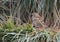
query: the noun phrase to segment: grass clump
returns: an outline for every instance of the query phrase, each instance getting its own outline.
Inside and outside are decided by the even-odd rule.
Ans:
[[[54,32],[50,30],[50,31],[46,29],[40,31],[40,32],[36,30],[32,27],[32,24],[26,23],[25,23],[21,25],[15,25],[13,19],[10,18],[8,19],[4,22],[3,22],[1,27],[0,30],[0,41],[3,42],[60,42],[60,34],[56,32]]]

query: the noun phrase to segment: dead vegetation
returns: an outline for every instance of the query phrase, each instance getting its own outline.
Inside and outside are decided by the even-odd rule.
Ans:
[[[60,42],[60,35],[59,37],[60,33],[60,0],[0,0],[0,33],[1,31],[0,35],[1,39],[0,37],[1,42],[8,42],[8,39],[9,41],[10,42],[36,42],[34,41],[39,42],[41,42],[39,41],[44,42]],[[8,38],[9,36],[9,39]]]

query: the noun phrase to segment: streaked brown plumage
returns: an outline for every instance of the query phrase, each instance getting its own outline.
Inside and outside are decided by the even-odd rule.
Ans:
[[[43,21],[43,18],[37,13],[32,13],[32,23],[33,27],[37,29],[41,28],[45,28],[46,26]]]

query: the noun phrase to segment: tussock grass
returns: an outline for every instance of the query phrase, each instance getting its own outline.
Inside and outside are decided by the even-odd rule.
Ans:
[[[59,13],[60,8],[59,5],[60,7],[59,0],[21,0],[15,1],[13,2],[12,0],[8,1],[10,0],[5,1],[3,0],[3,3],[1,0],[0,3],[1,3],[0,8],[0,15],[2,23],[1,21],[0,26],[0,42],[60,42],[60,34],[58,30],[58,32],[54,32],[58,29],[54,30],[56,29],[52,30],[47,29],[49,30],[46,29],[48,28],[38,31],[34,28],[33,29],[32,24],[28,24],[32,22],[31,20],[32,18],[31,17],[32,13],[36,12],[41,15],[42,18],[43,16],[44,22],[45,23],[46,23],[48,27],[59,28],[60,28],[60,23],[59,25],[60,21],[60,11]],[[25,23],[21,25],[21,23],[23,23],[24,21]],[[15,21],[16,23],[17,24],[14,23]],[[58,27],[57,25],[58,23]]]
[[[17,26],[13,24],[15,23],[11,22],[14,20],[10,19],[12,20],[8,19],[4,24],[3,22],[3,26],[1,30],[0,28],[0,35],[1,39],[0,37],[1,42],[59,42],[60,40],[60,33],[56,32],[52,31],[54,30],[50,30],[47,28],[42,30],[41,28],[41,31],[38,31],[33,28],[31,24],[27,23],[22,24],[24,25],[19,25]],[[5,24],[6,23],[8,24]]]

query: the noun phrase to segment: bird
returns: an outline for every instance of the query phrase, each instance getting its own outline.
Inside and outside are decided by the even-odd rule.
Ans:
[[[43,19],[39,14],[40,13],[34,13],[36,12],[32,13],[32,24],[35,29],[42,29],[46,27],[48,27],[44,24]]]

